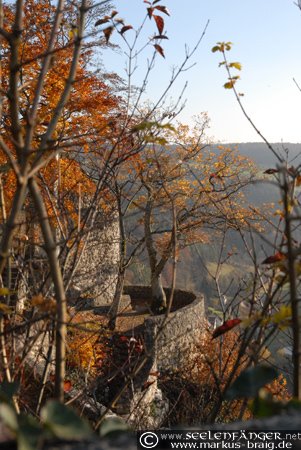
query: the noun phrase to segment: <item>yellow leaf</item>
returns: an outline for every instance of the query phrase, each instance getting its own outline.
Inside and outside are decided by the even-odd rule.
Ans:
[[[3,287],[4,288],[0,288],[0,296],[7,296],[13,293],[7,288]]]
[[[0,312],[4,314],[9,314],[13,312],[13,308],[12,308],[7,305],[3,303],[0,303]]]
[[[289,305],[282,305],[279,309],[271,318],[272,322],[279,325],[280,328],[283,329],[289,326],[291,322],[292,314],[291,306]]]

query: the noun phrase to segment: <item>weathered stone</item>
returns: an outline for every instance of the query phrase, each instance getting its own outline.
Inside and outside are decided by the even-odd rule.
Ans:
[[[98,307],[106,304],[110,304],[113,300],[117,282],[119,258],[119,226],[118,219],[114,213],[111,217],[103,218],[100,214],[94,225],[93,229],[87,232],[86,243],[81,257],[73,278],[72,284],[73,292],[77,290],[81,295],[81,297],[86,297],[92,300],[93,306]]]
[[[203,333],[205,317],[204,308],[204,300],[202,295],[197,296],[191,292],[176,290],[174,294],[174,302],[168,317],[164,315],[154,316],[148,316],[144,323],[135,329],[131,330],[131,338],[140,339],[143,344],[143,353],[139,359],[134,360],[134,365],[127,363],[128,354],[125,341],[125,352],[123,356],[118,339],[114,348],[116,354],[113,358],[114,364],[124,368],[125,374],[111,387],[116,394],[126,379],[132,378],[127,387],[119,398],[115,406],[117,414],[127,414],[130,422],[135,424],[135,428],[153,428],[159,426],[163,421],[168,409],[168,401],[161,396],[157,383],[159,373],[172,369],[180,369],[197,349],[196,345],[199,341]],[[150,299],[150,288],[143,286],[127,286],[124,290],[125,294],[130,295],[132,308],[136,310],[141,305],[148,309],[147,299]],[[133,367],[137,367],[143,361],[143,367],[132,377]],[[170,290],[166,289],[167,298],[169,298]]]

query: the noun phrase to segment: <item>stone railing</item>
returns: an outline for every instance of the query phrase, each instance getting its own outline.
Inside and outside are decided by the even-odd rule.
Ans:
[[[120,399],[117,411],[135,411],[133,421],[139,422],[141,417],[150,416],[149,411],[154,409],[153,401],[158,397],[158,390],[156,373],[180,369],[197,350],[196,345],[201,338],[205,325],[204,296],[181,290],[176,290],[174,294],[174,302],[168,317],[164,315],[147,316],[143,324],[130,332],[132,336],[142,339],[144,348],[143,358],[148,358],[143,367],[135,377],[131,386]],[[126,286],[124,290],[124,301],[129,302],[130,297],[132,308],[136,310],[147,309],[147,304],[151,295],[150,288],[145,286]],[[167,299],[171,290],[166,289]],[[142,426],[148,426],[148,424],[142,422]],[[165,408],[162,402],[161,409]],[[145,390],[145,385],[150,386]],[[139,408],[134,407],[139,403]]]
[[[200,338],[203,332],[205,319],[204,300],[203,295],[176,289],[174,295],[174,299],[170,314],[166,317],[163,315],[150,316],[146,318],[143,325],[139,331],[143,337],[145,347],[147,352],[151,357],[159,370],[167,370],[171,368],[176,369],[180,367],[190,353],[194,345]],[[143,286],[128,286],[124,288],[124,293],[130,296],[133,309],[139,309],[146,299],[150,299],[151,292],[149,287]],[[171,290],[165,289],[168,298]]]

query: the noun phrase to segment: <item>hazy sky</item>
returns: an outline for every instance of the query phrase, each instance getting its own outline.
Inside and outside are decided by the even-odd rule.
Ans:
[[[239,84],[239,91],[244,93],[244,106],[262,133],[272,142],[301,142],[301,95],[293,81],[293,77],[301,84],[301,12],[295,5],[293,0],[163,0],[157,4],[167,6],[171,13],[170,18],[164,15],[165,27],[169,40],[163,42],[166,59],[161,58],[158,54],[157,64],[147,88],[147,96],[154,101],[158,97],[168,82],[172,67],[181,63],[185,54],[185,44],[192,48],[200,36],[208,19],[210,23],[202,43],[191,61],[197,64],[182,75],[170,93],[176,99],[187,79],[188,85],[185,95],[187,106],[181,116],[182,121],[189,123],[191,117],[202,111],[207,111],[211,119],[210,135],[221,142],[243,142],[260,140],[241,113],[232,92],[224,89],[223,84],[226,80],[226,74],[223,68],[219,68],[220,54],[210,52],[217,41],[232,41],[234,46],[228,57],[232,61],[240,61],[243,67]],[[144,16],[146,4],[141,0],[115,0],[114,4],[126,21],[137,27]],[[104,57],[105,67],[115,69],[122,73],[125,63],[124,55],[107,52]],[[135,80],[138,85],[146,68],[148,52],[141,53]],[[148,21],[146,25],[146,36],[151,36],[156,26]],[[127,31],[129,40],[131,31]]]

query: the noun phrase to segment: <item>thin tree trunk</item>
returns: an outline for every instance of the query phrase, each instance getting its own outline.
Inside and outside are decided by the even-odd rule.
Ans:
[[[148,190],[148,200],[146,206],[144,218],[144,227],[146,247],[149,259],[151,274],[151,288],[152,298],[151,309],[154,314],[157,314],[161,312],[166,309],[167,302],[166,301],[166,296],[162,284],[161,275],[162,269],[158,270],[157,258],[157,254],[152,234],[151,223],[151,218],[153,206],[154,200],[153,202],[152,194],[150,190]]]
[[[17,227],[19,214],[21,212],[26,196],[27,189],[27,185],[24,181],[22,184],[18,183],[16,192],[14,196],[13,203],[11,209],[10,214],[4,228],[0,246],[0,273],[1,275],[7,263],[7,260],[10,255],[9,253],[12,245],[13,234],[16,227]]]
[[[124,286],[125,271],[121,271],[118,275],[117,285],[116,288],[113,301],[109,313],[109,329],[114,330],[116,326],[116,322],[119,310],[122,295]]]
[[[287,178],[287,173],[284,168],[282,172],[283,176],[283,202],[284,208],[285,230],[285,234],[287,242],[287,251],[288,273],[289,281],[290,299],[292,311],[292,322],[293,344],[292,358],[293,366],[293,396],[301,401],[301,338],[300,311],[301,307],[297,292],[297,280],[295,268],[295,262],[291,224],[290,210],[292,201],[290,197],[290,191]]]
[[[121,201],[120,194],[117,199],[118,211],[119,222],[120,244],[120,251],[119,268],[117,284],[112,305],[109,312],[109,325],[110,329],[114,330],[116,326],[116,321],[117,317],[124,286],[125,272],[126,247],[126,236],[124,222],[124,218],[122,212]],[[116,190],[118,187],[116,183]]]
[[[67,315],[65,291],[60,266],[56,249],[57,247],[51,228],[47,212],[38,186],[35,180],[31,179],[29,182],[29,188],[38,214],[39,222],[42,232],[49,263],[51,275],[54,286],[55,296],[57,304],[57,315],[55,335],[56,335],[55,360],[55,397],[62,402],[64,401],[64,389],[65,367],[66,339],[66,323]]]
[[[152,298],[151,309],[154,314],[158,314],[163,312],[166,310],[167,304],[166,296],[164,290],[162,283],[161,272],[159,275],[158,273],[154,272],[151,277],[151,286]]]

